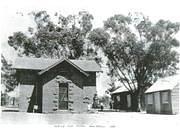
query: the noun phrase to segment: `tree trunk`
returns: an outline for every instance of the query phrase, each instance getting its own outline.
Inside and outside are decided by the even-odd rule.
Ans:
[[[135,92],[131,94],[132,98],[131,100],[132,106],[131,108],[133,112],[134,111],[137,112],[138,110],[138,96],[137,92]]]
[[[143,98],[144,98],[143,94],[144,94],[142,89],[139,88],[138,90],[133,93],[132,94],[132,111],[139,112],[144,111],[142,110],[146,107],[144,107],[145,104],[143,103],[145,103]]]
[[[141,91],[139,91],[137,99],[139,100],[137,100],[138,102],[138,107],[137,111],[140,112],[142,111],[141,100]]]
[[[142,87],[139,87],[138,94],[137,100],[138,98],[137,102],[138,100],[138,107],[137,111],[140,111],[141,112],[145,110],[145,103],[144,90]]]

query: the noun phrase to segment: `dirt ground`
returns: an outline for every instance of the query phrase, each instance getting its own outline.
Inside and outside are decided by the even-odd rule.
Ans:
[[[43,114],[12,112],[2,112],[0,116],[0,124],[5,126],[10,124],[13,125],[28,125],[32,124],[41,125],[48,125],[56,127],[100,127],[98,128],[105,127],[115,128],[118,127],[133,128],[133,129],[137,127],[138,128],[160,128],[164,129],[165,128],[172,128],[170,129],[180,128],[180,115],[159,115],[142,113],[130,112],[101,112],[95,113],[89,114],[91,113],[73,114],[69,113],[57,114]]]

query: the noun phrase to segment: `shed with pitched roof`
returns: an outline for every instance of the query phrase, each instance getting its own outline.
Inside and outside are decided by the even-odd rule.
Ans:
[[[179,86],[180,82],[179,77],[178,75],[174,75],[176,76],[172,76],[160,79],[156,82],[145,92],[146,96],[146,109],[147,113],[164,114],[175,114],[179,113]]]
[[[82,112],[87,110],[87,103],[84,102],[84,98],[89,98],[89,102],[92,103],[93,101],[93,97],[96,92],[96,73],[101,71],[100,67],[95,61],[89,60],[71,60],[63,58],[61,59],[54,59],[32,58],[17,58],[15,61],[13,66],[16,70],[16,76],[20,86],[19,110],[23,112],[32,112],[34,111],[47,113],[50,112],[57,112],[63,110],[69,111]]]
[[[120,87],[119,87],[114,91],[111,93],[111,95],[113,102],[113,109],[118,110],[123,110],[127,111],[132,110],[132,96],[131,94],[126,87],[122,86]]]

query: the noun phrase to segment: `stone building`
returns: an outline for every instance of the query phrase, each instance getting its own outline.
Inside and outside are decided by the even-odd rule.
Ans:
[[[16,70],[16,76],[20,87],[19,100],[19,111],[26,112],[33,112],[35,111],[41,113],[48,113],[53,112],[55,113],[63,110],[67,111],[82,112],[87,110],[87,103],[93,103],[93,97],[96,92],[96,72],[100,72],[101,70],[99,66],[95,61],[89,60],[71,60],[63,58],[64,59],[54,59],[32,58],[17,58],[15,61],[13,66]]]

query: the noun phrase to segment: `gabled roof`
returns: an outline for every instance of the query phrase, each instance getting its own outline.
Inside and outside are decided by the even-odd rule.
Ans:
[[[124,92],[128,92],[128,89],[123,86],[120,87],[111,93],[112,94],[120,93]]]
[[[38,70],[40,71],[46,69],[51,66],[55,64],[56,63],[60,62],[65,59],[54,59],[38,58],[23,58],[25,57],[21,58],[19,57],[18,59],[17,57],[13,65],[13,68],[17,69],[21,69]],[[100,67],[95,61],[89,60],[67,60],[70,62],[74,65],[81,69],[82,70],[86,72],[98,72],[102,71]]]
[[[112,94],[120,93],[125,92],[131,92],[124,86],[120,86],[120,87],[116,89],[116,90],[111,93]],[[135,90],[135,87],[131,87],[132,90]],[[136,87],[137,89],[137,84]]]
[[[102,72],[102,71],[99,65],[93,60],[70,60],[71,62],[78,66],[83,70],[87,72]]]
[[[87,76],[89,75],[78,66],[73,63],[69,60],[64,58],[65,59],[62,59],[60,60],[48,67],[39,72],[38,74],[41,75],[44,73],[48,71],[59,64],[65,61],[72,65],[73,66],[77,69],[82,73]]]
[[[178,75],[174,75],[176,76],[172,76],[160,79],[156,82],[147,90],[146,91],[145,93],[149,93],[158,91],[171,90],[175,87],[178,86],[179,86],[180,82],[179,78],[180,76]]]
[[[13,68],[18,69],[23,69],[38,70],[42,70],[52,65],[58,61],[57,59],[53,59],[37,58],[24,58],[24,57],[22,58],[18,57],[20,58],[16,58],[14,63],[13,64]]]

